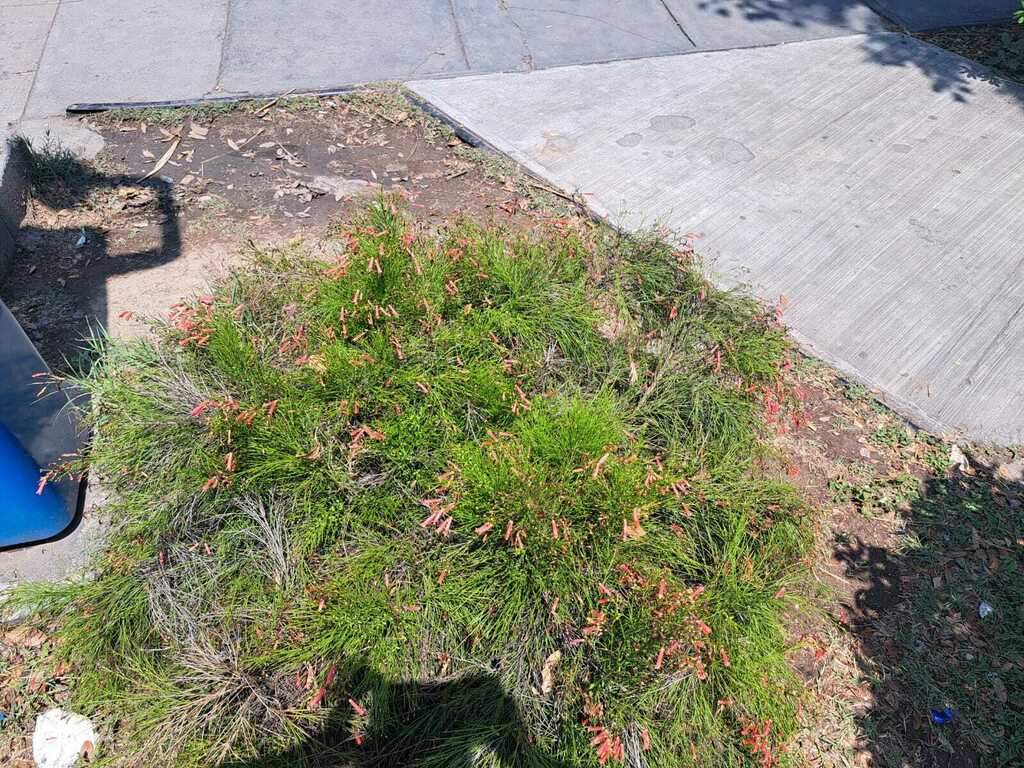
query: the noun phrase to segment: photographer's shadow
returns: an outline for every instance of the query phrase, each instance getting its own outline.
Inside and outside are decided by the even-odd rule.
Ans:
[[[503,768],[565,768],[562,762],[549,756],[532,743],[516,704],[495,676],[479,672],[440,682],[387,682],[374,672],[366,669],[356,676],[359,691],[373,691],[372,700],[361,713],[362,705],[340,693],[322,731],[287,750],[223,764],[228,768],[414,768],[468,768],[491,765]]]

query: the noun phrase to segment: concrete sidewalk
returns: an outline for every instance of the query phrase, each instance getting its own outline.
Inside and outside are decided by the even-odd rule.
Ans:
[[[372,81],[537,68],[684,52],[699,46],[728,47],[737,43],[737,35],[749,44],[849,32],[879,25],[881,20],[859,3],[835,13],[808,12],[800,25],[790,19],[721,17],[711,10],[696,13],[680,0],[538,0],[521,4],[499,0],[269,0],[85,0],[41,2],[0,0],[4,22],[0,27],[0,121],[59,115],[70,103],[144,101],[277,92],[289,89],[324,89]],[[849,0],[829,0],[829,4],[846,5]]]
[[[582,191],[591,206],[626,229],[661,223],[678,232],[702,233],[697,245],[723,284],[748,284],[767,301],[788,296],[787,324],[820,356],[886,393],[894,405],[926,426],[985,441],[1024,443],[1024,218],[1024,89],[988,76],[964,80],[965,60],[903,35],[884,33],[761,48],[567,68],[529,74],[505,74],[411,83],[411,88],[484,139],[563,188]],[[897,52],[890,65],[872,55],[879,50]]]
[[[769,0],[371,0],[57,0],[0,0],[0,124],[61,114],[71,103],[152,101],[337,88],[363,82],[506,71],[526,71],[566,65],[771,44],[881,30],[886,22],[867,6],[913,27],[1008,19],[1016,4],[1011,0]]]
[[[0,0],[0,126],[20,120],[58,115],[71,103],[152,101],[329,89],[365,82],[505,71],[526,71],[566,65],[771,44],[883,30],[886,17],[911,29],[1008,20],[1018,4],[1011,0],[529,0],[174,0]]]

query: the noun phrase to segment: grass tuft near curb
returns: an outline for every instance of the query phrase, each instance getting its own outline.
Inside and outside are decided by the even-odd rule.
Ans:
[[[252,254],[252,264],[204,297],[176,306],[170,323],[156,326],[157,341],[100,342],[95,363],[77,382],[92,398],[90,466],[113,490],[116,533],[86,582],[24,587],[16,598],[59,624],[60,652],[75,669],[73,705],[111,729],[108,764],[226,765],[563,766],[777,765],[789,762],[784,746],[796,727],[800,690],[787,664],[782,617],[809,541],[799,497],[761,469],[761,435],[785,414],[787,347],[782,327],[752,301],[709,287],[689,255],[659,241],[560,226],[531,237],[464,223],[435,236],[420,232],[385,198],[314,257],[301,246]]]

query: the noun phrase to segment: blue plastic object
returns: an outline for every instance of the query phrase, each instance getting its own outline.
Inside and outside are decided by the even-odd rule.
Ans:
[[[953,721],[954,715],[953,709],[948,706],[942,709],[931,709],[930,714],[932,722],[937,725],[945,725]]]
[[[11,432],[0,423],[0,547],[4,547],[46,539],[61,533],[73,520],[72,514],[53,486],[49,485],[36,493],[41,475],[39,467]]]

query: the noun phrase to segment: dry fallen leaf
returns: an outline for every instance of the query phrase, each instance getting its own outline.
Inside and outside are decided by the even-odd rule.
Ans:
[[[555,682],[554,677],[555,670],[561,661],[561,651],[556,649],[546,660],[541,671],[542,681],[541,692],[545,695],[550,694],[554,689]]]
[[[260,117],[267,111],[279,102],[283,98],[293,93],[296,90],[293,88],[278,96],[254,112],[254,117]]]
[[[154,160],[156,155],[147,149],[145,149],[141,152],[143,157],[148,160]]]
[[[238,151],[263,133],[265,129],[260,128],[251,136],[240,142],[236,142],[229,138],[225,139],[226,143],[235,151]],[[270,142],[270,146],[274,146],[274,143]]]
[[[32,649],[40,647],[47,640],[47,636],[41,631],[34,627],[23,625],[6,632],[3,637],[4,644]]]
[[[208,137],[209,127],[193,124],[190,127],[188,138],[193,139],[204,140]]]
[[[140,181],[147,179],[159,172],[167,163],[177,149],[181,141],[181,138],[175,138],[170,147],[149,172],[140,179]]]

